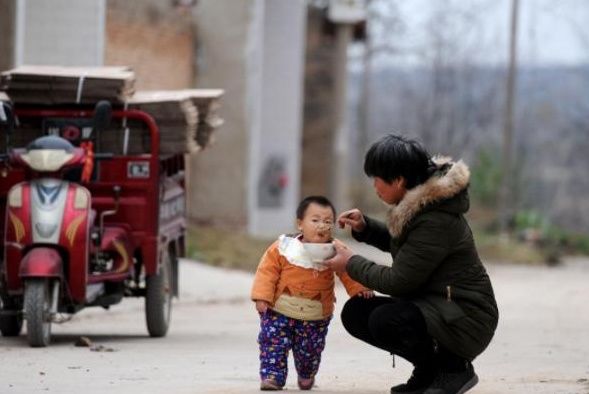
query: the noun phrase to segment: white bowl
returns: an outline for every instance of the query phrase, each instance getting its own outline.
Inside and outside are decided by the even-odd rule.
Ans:
[[[313,262],[321,262],[332,257],[336,254],[334,244],[330,242],[331,243],[302,243],[306,251],[311,258]]]

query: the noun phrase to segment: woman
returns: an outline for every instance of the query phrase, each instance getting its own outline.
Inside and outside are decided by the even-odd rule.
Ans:
[[[390,134],[371,146],[365,157],[364,172],[374,180],[374,187],[379,198],[390,205],[386,224],[364,216],[358,209],[347,210],[338,217],[339,227],[350,227],[354,238],[391,253],[395,263],[390,267],[379,265],[353,252],[342,243],[336,243],[337,255],[327,262],[335,271],[345,271],[358,282],[388,296],[369,299],[354,298],[346,302],[341,315],[344,327],[352,335],[372,345],[404,358],[414,365],[414,370],[407,383],[391,387],[391,393],[400,394],[417,393],[436,394],[465,393],[479,381],[470,362],[487,347],[492,338],[498,322],[498,311],[491,283],[484,267],[479,258],[469,226],[463,215],[470,208],[467,190],[470,175],[468,167],[461,161],[456,162],[440,157],[431,158],[417,142]]]

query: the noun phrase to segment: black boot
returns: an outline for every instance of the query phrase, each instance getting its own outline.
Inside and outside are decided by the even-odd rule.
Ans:
[[[390,394],[422,394],[432,383],[437,374],[437,368],[431,366],[419,367],[416,366],[413,371],[411,376],[406,383],[393,386],[390,390]]]
[[[464,394],[478,383],[478,377],[474,371],[472,364],[469,361],[465,370],[457,372],[452,372],[440,371],[430,386],[425,390],[424,394]]]

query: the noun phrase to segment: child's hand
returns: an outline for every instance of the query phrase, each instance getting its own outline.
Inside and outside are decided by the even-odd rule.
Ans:
[[[357,296],[362,298],[367,299],[374,297],[374,291],[370,290],[366,290],[358,293]]]
[[[255,303],[256,310],[260,313],[265,313],[268,309],[270,306],[271,305],[267,302],[262,300],[256,300]]]

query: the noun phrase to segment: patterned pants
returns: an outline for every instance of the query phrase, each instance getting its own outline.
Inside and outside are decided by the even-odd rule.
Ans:
[[[285,384],[287,376],[287,365],[288,353],[292,349],[294,357],[295,366],[299,377],[307,379],[315,376],[319,367],[322,352],[325,346],[325,339],[331,317],[322,320],[312,321],[306,321],[290,318],[269,309],[261,315],[261,328],[258,338],[260,349],[260,379],[274,379],[280,387]]]

